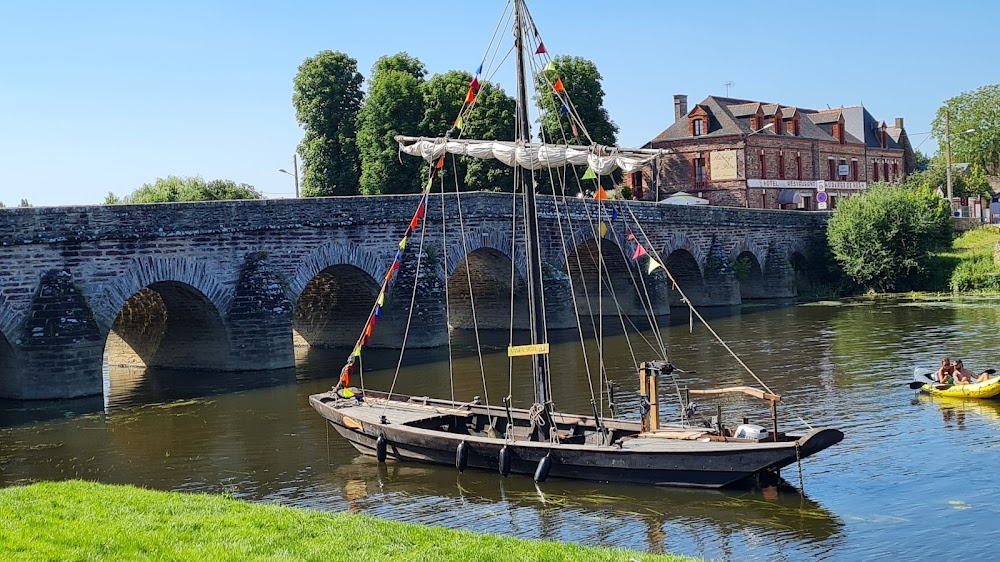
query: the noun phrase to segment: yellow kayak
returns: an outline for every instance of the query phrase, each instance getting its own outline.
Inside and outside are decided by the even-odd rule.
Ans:
[[[958,398],[992,398],[1000,394],[1000,375],[991,377],[981,383],[955,384],[924,383],[919,390],[932,396],[936,396]]]

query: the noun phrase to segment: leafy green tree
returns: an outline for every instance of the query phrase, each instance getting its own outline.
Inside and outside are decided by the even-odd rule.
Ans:
[[[404,52],[380,58],[373,67],[368,95],[357,119],[357,144],[361,161],[360,191],[365,194],[416,193],[424,186],[421,177],[422,159],[410,157],[400,158],[396,136],[401,134],[418,136],[422,134],[421,124],[424,114],[424,100],[421,89],[426,71],[422,63]]]
[[[863,195],[842,200],[828,223],[827,237],[835,258],[847,274],[860,286],[882,292],[910,288],[926,270],[931,258],[931,252],[947,247],[950,243],[953,231],[948,204],[935,193],[925,189],[907,189],[896,185],[876,183]]]
[[[952,184],[954,194],[959,197],[979,195],[990,197],[992,193],[987,177],[981,167],[972,163],[966,171],[953,165]],[[907,176],[905,185],[912,189],[925,189],[944,194],[946,190],[946,156],[939,152],[929,163],[925,170],[915,172]]]
[[[491,140],[512,140],[514,136],[515,100],[498,87],[490,83],[483,82],[472,106],[465,112],[461,129],[453,129],[458,113],[463,106],[473,75],[463,71],[451,71],[431,77],[422,86],[425,110],[420,128],[432,136],[441,136],[447,133],[463,138]],[[450,161],[441,172],[447,189],[454,190],[451,173],[457,174],[460,190],[511,191],[513,184],[513,175],[510,167],[494,160],[484,160],[457,156],[453,170]]]
[[[22,208],[26,208],[33,207],[33,206],[27,199],[23,198],[22,198],[19,205],[18,206]]]
[[[356,123],[363,96],[361,89],[363,78],[357,70],[356,60],[341,52],[323,51],[307,59],[299,67],[294,83],[293,104],[298,122],[306,132],[298,147],[298,152],[303,162],[302,192],[304,196],[353,195],[358,193],[360,165],[356,144]]]
[[[939,109],[932,124],[932,129],[940,144],[939,152],[944,153],[946,149],[945,120],[945,109],[949,111],[953,162],[967,162],[979,166],[986,174],[995,176],[1000,175],[1000,83],[983,86],[973,91],[963,93],[946,101],[944,106]],[[966,133],[970,128],[975,131]]]
[[[137,204],[167,202],[249,199],[262,199],[263,195],[250,185],[239,183],[229,180],[213,180],[207,182],[199,176],[189,177],[181,177],[172,175],[165,178],[159,178],[152,184],[145,184],[128,195],[123,197],[119,197],[109,192],[105,199],[105,204],[113,204],[130,203]]]
[[[594,143],[611,146],[617,143],[616,136],[619,129],[611,119],[604,105],[605,92],[601,83],[602,77],[593,61],[580,57],[560,56],[553,59],[553,69],[540,73],[537,78],[536,101],[544,108],[541,126],[543,139],[547,142],[590,145],[587,134]],[[620,182],[620,173],[600,178],[604,189],[610,189]],[[550,191],[547,172],[538,176],[540,189]],[[583,124],[583,128],[577,127],[577,134],[573,135],[573,126],[570,118],[575,112]],[[554,86],[557,80],[561,80],[565,92],[554,92]],[[567,184],[575,184],[574,173],[567,172]],[[586,169],[580,168],[575,176],[581,177]],[[564,105],[563,100],[568,96],[570,103]]]

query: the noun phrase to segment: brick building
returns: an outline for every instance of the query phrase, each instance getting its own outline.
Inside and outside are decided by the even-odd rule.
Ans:
[[[817,188],[824,188],[829,198],[828,208],[835,208],[838,198],[859,194],[875,181],[901,182],[916,163],[900,117],[892,126],[876,119],[862,106],[815,110],[749,100],[710,96],[689,110],[686,95],[675,95],[675,123],[648,143],[646,147],[671,149],[673,153],[656,163],[657,181],[652,181],[651,172],[635,173],[627,181],[640,196],[662,198],[679,190],[706,198],[714,205],[766,208],[817,209]]]

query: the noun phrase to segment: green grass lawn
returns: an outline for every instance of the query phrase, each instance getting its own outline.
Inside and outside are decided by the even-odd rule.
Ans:
[[[993,264],[993,248],[1000,239],[1000,230],[992,227],[984,227],[965,232],[954,240],[950,249],[934,254],[932,258],[926,284],[928,290],[937,291],[982,292],[1000,292],[1000,269]]]
[[[660,556],[614,549],[590,548],[572,544],[519,540],[514,538],[387,521],[349,513],[331,513],[243,502],[219,496],[152,491],[138,488],[77,481],[40,483],[0,489],[0,560],[49,561],[223,561],[499,561],[688,561],[686,557]]]

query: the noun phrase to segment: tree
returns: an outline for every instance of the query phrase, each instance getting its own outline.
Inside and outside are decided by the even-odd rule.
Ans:
[[[302,63],[294,80],[293,104],[298,122],[306,132],[297,149],[303,163],[302,192],[304,196],[353,195],[358,193],[360,164],[355,140],[357,115],[363,98],[361,87],[364,78],[358,73],[356,60],[341,52],[323,51]]]
[[[907,189],[896,185],[876,183],[863,195],[841,201],[828,224],[827,237],[835,258],[847,274],[860,286],[882,292],[908,288],[925,272],[933,251],[948,247],[953,232],[948,203],[935,193],[925,189]]]
[[[971,164],[968,169],[964,171],[953,164],[952,177],[953,194],[960,197],[980,195],[988,197],[992,195],[990,185],[982,168],[975,164]],[[915,172],[907,176],[905,185],[912,189],[923,189],[944,194],[946,190],[946,159],[944,154],[938,153],[929,162],[924,170]]]
[[[443,136],[446,132],[464,138],[490,140],[514,140],[515,100],[498,87],[490,83],[483,82],[472,106],[466,109],[460,129],[451,130],[466,97],[473,75],[462,71],[450,71],[443,74],[434,75],[422,85],[425,111],[420,127],[431,136]],[[510,191],[513,186],[512,168],[497,161],[458,157],[453,170],[449,163],[442,171],[441,175],[449,189],[453,189],[451,173],[457,174],[460,190],[479,190]]]
[[[361,162],[360,191],[365,194],[419,193],[423,186],[421,176],[422,160],[414,157],[400,158],[396,136],[401,134],[418,136],[422,134],[421,123],[424,113],[424,104],[421,89],[426,71],[422,63],[404,52],[380,58],[373,67],[368,95],[357,119],[357,145]]]
[[[979,166],[986,174],[994,176],[1000,175],[1000,84],[985,85],[971,92],[965,92],[948,100],[938,111],[932,125],[932,130],[939,143],[939,152],[944,153],[946,149],[945,120],[945,109],[949,114],[953,162],[967,162]],[[975,131],[966,133],[970,128]]]
[[[543,139],[547,142],[588,145],[592,143],[611,146],[615,145],[618,127],[611,119],[603,104],[605,93],[601,84],[602,78],[594,63],[581,57],[561,56],[553,59],[552,69],[538,74],[536,100],[543,107],[542,128]],[[608,189],[620,182],[620,174],[614,174],[610,177],[601,177],[602,185]],[[575,135],[570,116],[575,113],[583,124],[582,130],[578,125]],[[560,81],[566,92],[554,92],[556,80]],[[547,174],[540,174],[539,181],[544,186],[547,182]],[[578,176],[582,176],[584,170],[580,170]],[[569,104],[563,102],[568,96]]]
[[[227,180],[213,180],[207,182],[199,176],[189,177],[181,177],[172,175],[165,178],[159,178],[152,184],[145,184],[128,195],[121,198],[110,192],[105,199],[105,204],[114,204],[131,203],[136,204],[168,202],[248,199],[262,199],[263,195],[250,185]]]
[[[33,207],[33,206],[27,199],[23,198],[22,198],[19,205],[18,206],[22,208],[26,208]]]

